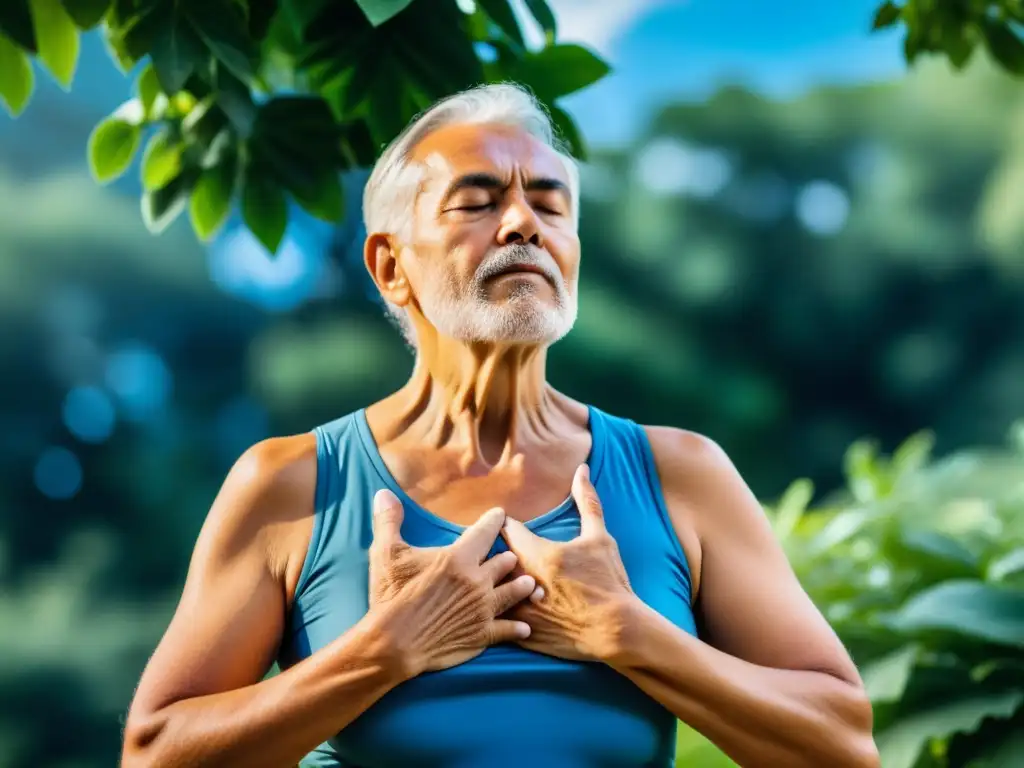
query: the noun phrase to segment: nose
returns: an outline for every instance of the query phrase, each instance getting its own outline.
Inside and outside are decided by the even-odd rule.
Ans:
[[[515,243],[530,244],[540,247],[544,244],[537,215],[525,199],[518,197],[509,202],[502,218],[497,238],[500,245],[507,245]]]

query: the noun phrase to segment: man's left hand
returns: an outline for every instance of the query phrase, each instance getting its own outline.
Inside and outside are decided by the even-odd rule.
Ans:
[[[584,464],[577,471],[573,481],[572,492],[581,516],[580,536],[564,544],[539,537],[518,521],[507,516],[502,533],[509,547],[518,556],[517,575],[521,571],[534,577],[538,586],[532,596],[507,614],[509,618],[526,622],[532,627],[529,638],[518,643],[526,648],[549,655],[572,660],[606,661],[616,653],[626,607],[635,599],[615,541],[606,529],[601,502],[589,478],[588,468]]]

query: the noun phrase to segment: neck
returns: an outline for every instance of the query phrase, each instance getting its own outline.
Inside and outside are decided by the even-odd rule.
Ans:
[[[491,466],[510,461],[534,440],[550,437],[558,409],[554,395],[545,378],[546,348],[534,345],[466,343],[442,337],[425,338],[421,337],[414,370],[408,383],[396,395],[397,419],[403,431],[435,445],[459,449],[464,454],[466,466],[479,462]]]

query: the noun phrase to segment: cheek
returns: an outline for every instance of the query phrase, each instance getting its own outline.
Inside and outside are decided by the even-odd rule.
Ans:
[[[580,256],[580,244],[578,236],[575,232],[558,231],[549,235],[547,242],[548,250],[555,260],[561,272],[566,279],[576,278],[579,270]]]

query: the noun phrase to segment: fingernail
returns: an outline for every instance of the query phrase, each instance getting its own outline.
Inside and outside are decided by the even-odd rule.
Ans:
[[[400,503],[394,493],[387,489],[381,489],[375,494],[374,501],[374,507],[379,513],[393,508]]]
[[[578,469],[578,474],[582,480],[589,481],[590,474],[589,471],[589,466],[585,463],[580,465]]]
[[[521,622],[517,626],[516,631],[520,639],[525,639],[529,637],[531,633],[531,629],[529,625]]]
[[[541,602],[544,598],[546,593],[543,587],[537,587],[530,596],[530,600],[535,603]]]

